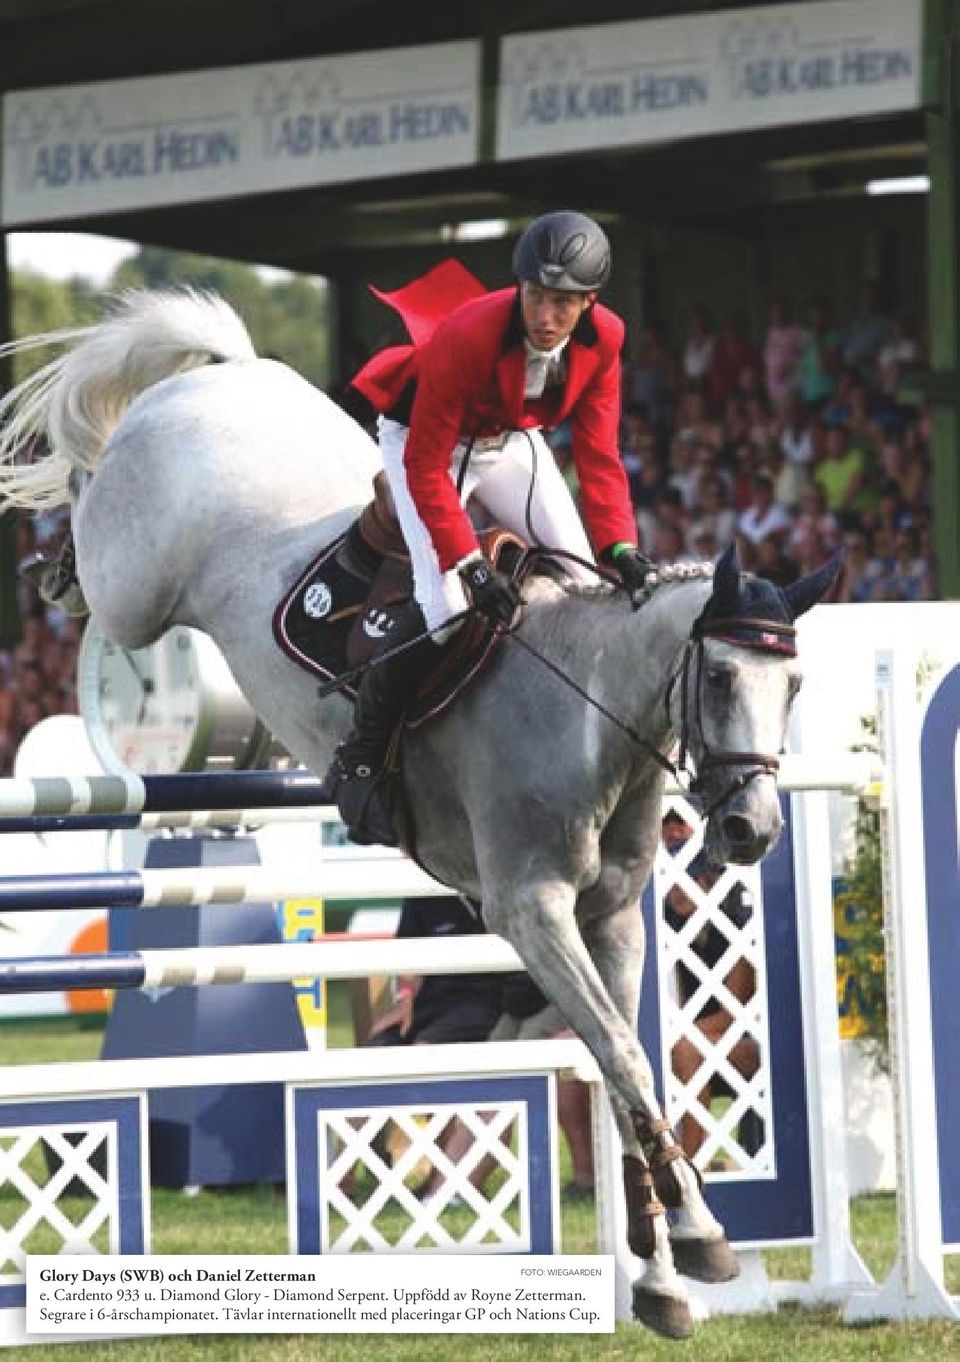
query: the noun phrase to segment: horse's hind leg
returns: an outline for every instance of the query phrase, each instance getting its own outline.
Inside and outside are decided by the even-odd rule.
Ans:
[[[625,1151],[625,1177],[629,1209],[631,1178],[636,1175],[635,1162],[638,1154],[650,1170],[657,1197],[672,1214],[671,1242],[673,1265],[683,1274],[705,1282],[727,1281],[738,1274],[739,1268],[721,1227],[703,1198],[699,1174],[677,1145],[669,1124],[663,1117],[653,1093],[653,1078],[644,1054],[650,1089],[646,1113],[631,1112],[615,1092],[610,1098]],[[644,947],[643,919],[635,901],[588,919],[581,928],[585,945],[612,1000],[625,1018],[637,1018]],[[638,1286],[653,1289],[661,1285],[649,1268]]]
[[[182,586],[178,555],[189,553],[189,542],[177,542],[176,526],[163,499],[146,476],[151,464],[142,457],[131,472],[131,461],[124,461],[124,441],[118,435],[110,447],[110,456],[84,486],[72,508],[71,527],[75,544],[77,573],[84,596],[100,630],[115,643],[128,648],[146,647],[168,627]],[[187,540],[186,531],[179,538]]]
[[[526,886],[507,903],[486,895],[483,912],[488,925],[514,945],[532,976],[551,1000],[555,1002],[597,1060],[611,1090],[625,1142],[624,1173],[631,1247],[648,1265],[633,1298],[636,1317],[669,1337],[685,1337],[693,1330],[685,1286],[673,1267],[669,1231],[642,1146],[635,1132],[635,1121],[650,1124],[659,1120],[650,1067],[636,1037],[608,993],[580,935],[574,915],[575,893],[570,886],[557,881]]]

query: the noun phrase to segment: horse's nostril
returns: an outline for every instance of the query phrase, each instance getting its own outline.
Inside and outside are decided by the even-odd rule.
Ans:
[[[737,814],[728,814],[723,818],[722,827],[725,838],[730,846],[739,847],[745,846],[752,842],[754,835],[752,825],[747,817]]]

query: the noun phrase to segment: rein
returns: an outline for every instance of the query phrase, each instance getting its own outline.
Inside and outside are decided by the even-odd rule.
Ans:
[[[641,747],[666,771],[679,781],[682,769],[676,765],[632,726],[611,711],[551,660],[513,630],[507,630],[507,635],[513,643],[518,644],[620,730],[637,746]]]

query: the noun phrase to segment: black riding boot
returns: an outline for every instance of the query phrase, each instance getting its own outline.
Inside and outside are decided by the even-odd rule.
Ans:
[[[375,658],[390,654],[385,660],[367,667],[356,700],[353,729],[338,749],[326,779],[346,824],[356,840],[387,841],[364,826],[370,801],[385,760],[390,739],[400,719],[406,702],[415,685],[437,655],[435,646],[429,637],[410,643],[425,631],[424,617],[417,603],[411,600],[401,611]],[[378,824],[377,831],[382,833],[386,828]]]

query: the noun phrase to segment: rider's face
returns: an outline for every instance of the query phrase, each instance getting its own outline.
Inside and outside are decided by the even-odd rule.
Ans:
[[[550,351],[571,335],[584,311],[596,300],[596,293],[583,294],[546,288],[525,280],[521,285],[521,311],[525,333],[531,344],[539,350]]]

